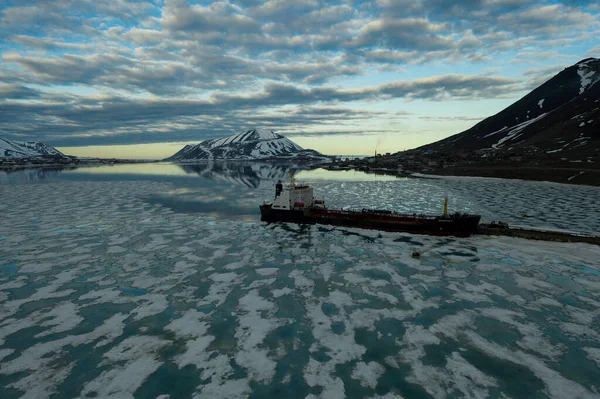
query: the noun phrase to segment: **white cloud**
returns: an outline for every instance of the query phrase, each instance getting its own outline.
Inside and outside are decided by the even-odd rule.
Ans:
[[[220,131],[209,119],[241,124],[262,117],[287,128],[293,123],[326,123],[314,113],[296,113],[287,121],[277,110],[283,106],[311,107],[341,103],[383,104],[391,98],[406,101],[452,101],[513,96],[549,75],[541,73],[525,76],[527,81],[502,76],[506,64],[521,70],[578,62],[572,54],[598,32],[599,9],[592,2],[580,8],[564,3],[549,5],[542,1],[508,0],[473,0],[466,2],[439,0],[318,1],[314,0],[283,1],[225,0],[192,4],[186,0],[96,2],[92,0],[24,0],[17,6],[5,6],[0,12],[0,34],[6,46],[0,67],[0,77],[5,84],[0,91],[9,102],[0,122],[4,134],[27,134],[32,139],[43,129],[48,135],[76,135],[85,130],[99,138],[117,136],[123,140],[144,140],[144,131],[171,131],[173,140]],[[483,73],[491,67],[500,67],[492,77]],[[598,45],[587,52],[590,57],[600,54]],[[347,112],[337,115],[338,124],[349,116]],[[200,133],[197,123],[202,122],[208,127]]]

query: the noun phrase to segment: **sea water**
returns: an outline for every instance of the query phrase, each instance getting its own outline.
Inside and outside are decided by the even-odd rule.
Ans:
[[[303,170],[298,165],[190,165],[146,164],[50,171],[32,170],[0,174],[0,398],[93,397],[147,398],[297,398],[600,397],[600,247],[584,244],[551,243],[503,237],[442,238],[334,227],[260,223],[258,205],[273,195],[275,182],[294,170],[298,180],[309,182],[330,207],[376,207],[408,212],[439,213],[447,194],[451,210],[481,213],[485,221],[502,220],[514,224],[597,233],[600,225],[599,188],[489,179],[430,180],[397,178],[344,171]],[[411,257],[413,251],[421,252],[419,260]]]

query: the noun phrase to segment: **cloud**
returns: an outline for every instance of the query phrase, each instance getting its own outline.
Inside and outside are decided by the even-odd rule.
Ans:
[[[468,116],[420,116],[419,119],[424,120],[431,122],[440,122],[444,123],[450,121],[480,121],[486,118],[487,116],[472,117]]]
[[[587,51],[586,55],[593,57],[599,57],[600,55],[600,45],[597,46],[593,48],[588,51]]]
[[[481,75],[470,76],[466,75],[444,75],[410,81],[399,81],[391,82],[378,86],[371,86],[355,89],[338,89],[326,86],[309,89],[303,89],[292,85],[280,84],[267,84],[262,92],[250,95],[219,95],[214,97],[216,103],[225,103],[239,107],[274,106],[288,104],[300,104],[330,102],[347,102],[364,100],[402,98],[409,101],[416,100],[430,100],[434,101],[447,100],[494,98],[512,93],[519,88],[518,84],[521,80]]]
[[[384,19],[372,21],[365,25],[359,32],[357,37],[347,42],[346,46],[350,48],[359,47],[366,47],[381,46],[388,49],[407,50],[418,48],[425,50],[449,49],[457,45],[454,41],[442,35],[445,30],[444,25],[434,24],[423,18],[403,18],[401,19]]]
[[[102,3],[94,0],[24,0],[0,5],[0,36],[4,43],[0,70],[2,105],[0,112],[0,128],[4,135],[29,139],[46,139],[64,144],[176,141],[214,137],[253,125],[268,125],[286,131],[330,131],[353,131],[347,123],[405,117],[389,111],[374,112],[374,108],[390,109],[389,101],[403,102],[434,101],[436,107],[446,102],[516,97],[549,76],[548,66],[567,65],[585,56],[572,56],[582,48],[591,48],[589,55],[600,52],[593,40],[600,31],[598,4],[592,1],[468,0],[461,2],[446,0],[334,0],[260,1],[116,0]],[[537,73],[523,71],[535,67]]]
[[[50,35],[92,35],[96,33],[94,29],[101,21],[105,23],[109,22],[132,23],[145,16],[155,8],[154,3],[143,1],[114,0],[105,2],[92,0],[25,0],[17,2],[20,6],[4,6],[0,15],[0,37],[22,34],[35,36],[43,34]]]
[[[533,8],[512,14],[505,14],[499,17],[498,21],[505,29],[514,33],[541,36],[539,35],[551,34],[556,35],[565,30],[568,26],[578,27],[584,25],[588,26],[593,25],[598,25],[598,20],[589,14],[560,4],[556,4],[535,8]]]
[[[259,32],[259,23],[253,19],[243,14],[240,8],[228,2],[215,2],[208,6],[197,5],[191,6],[184,0],[166,0],[164,4],[164,9],[161,20],[161,25],[168,30],[176,33],[184,31],[193,32],[244,33],[255,32]]]
[[[45,4],[40,3],[35,6],[13,7],[8,7],[3,10],[0,16],[0,37],[4,37],[14,34],[31,34],[35,35],[41,33],[55,30],[75,32],[80,32],[84,29],[78,24],[78,20],[75,16],[61,14],[57,7],[49,2]]]
[[[38,57],[24,56],[17,53],[5,53],[2,57],[3,61],[7,63],[15,64],[26,70],[31,77],[32,81],[49,83],[72,84],[79,83],[90,84],[103,76],[110,75],[112,70],[119,65],[133,65],[134,61],[118,55],[111,55],[95,54],[84,56],[67,54],[60,57]]]
[[[16,100],[31,99],[35,98],[40,97],[42,93],[38,90],[35,90],[28,87],[16,84],[8,84],[0,82],[0,100]]]
[[[409,114],[401,111],[396,113],[354,110],[341,107],[337,104],[378,99],[432,100],[471,98],[496,98],[513,91],[518,87],[519,80],[479,75],[472,76],[445,75],[412,81],[400,81],[354,89],[347,89],[324,86],[307,89],[288,84],[269,83],[259,92],[248,94],[215,94],[207,99],[184,100],[180,99],[132,99],[108,96],[68,97],[62,99],[55,95],[47,95],[35,103],[24,103],[6,100],[0,110],[0,129],[20,135],[38,133],[51,142],[63,145],[135,142],[153,142],[208,138],[212,138],[230,134],[247,126],[266,125],[278,130],[296,126],[319,126],[329,125],[342,126],[347,123],[377,117],[378,120],[402,118]]]
[[[535,68],[526,70],[523,74],[528,80],[525,84],[525,89],[532,90],[536,88],[553,77],[570,65],[566,64],[556,64],[539,68]]]
[[[131,102],[120,98],[104,99],[103,105],[87,105],[93,102],[82,102],[75,105],[66,103],[60,104],[45,102],[30,104],[11,102],[0,108],[0,121],[7,121],[10,117],[17,126],[15,138],[26,135],[32,131],[43,132],[37,138],[59,146],[160,142],[171,141],[175,137],[184,141],[196,141],[229,135],[250,126],[265,126],[284,133],[304,134],[307,126],[317,125],[322,127],[330,125],[337,129],[354,121],[389,117],[378,112],[355,110],[339,107],[301,106],[290,109],[263,110],[258,112],[233,109],[223,112],[224,101],[217,106],[208,101],[180,101],[176,100]],[[4,128],[4,122],[0,122],[0,129]]]
[[[84,43],[70,43],[65,41],[24,35],[12,35],[7,39],[11,42],[30,49],[40,49],[49,51],[64,50],[80,51],[91,50],[91,46]]]

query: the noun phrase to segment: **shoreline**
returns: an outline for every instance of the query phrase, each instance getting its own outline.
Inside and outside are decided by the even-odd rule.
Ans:
[[[45,168],[66,169],[71,169],[81,167],[110,166],[125,164],[152,163],[159,162],[152,160],[110,160],[102,159],[98,160],[90,159],[92,160],[81,159],[76,162],[57,162],[11,163],[3,164],[0,158],[0,171],[6,171],[13,172],[28,169],[41,169]]]
[[[339,169],[340,170],[348,170],[361,171],[368,174],[379,174],[399,177],[436,179],[451,178],[480,178],[510,180],[533,181],[596,187],[600,187],[600,169],[529,166],[517,167],[499,166],[480,166],[441,168],[432,169],[421,171],[409,171],[397,172],[391,169],[383,168],[374,168],[370,170],[359,167]],[[84,162],[62,163],[51,163],[13,164],[4,165],[0,163],[0,170],[8,173],[29,169],[72,169],[82,167],[109,166],[123,164],[152,163],[165,163],[165,161],[145,160],[79,160]],[[244,160],[248,163],[263,162],[276,164],[282,161]],[[336,170],[319,163],[305,162],[328,170]],[[169,163],[183,165],[204,164],[207,162],[184,163],[166,161]]]
[[[485,166],[483,167],[461,167],[437,169],[433,169],[426,172],[418,173],[416,177],[438,178],[457,177],[492,178],[510,180],[536,181],[576,185],[583,185],[595,187],[600,187],[600,169],[576,168],[542,167],[523,167]]]
[[[583,186],[600,187],[600,169],[580,168],[543,167],[539,166],[532,167],[528,166],[520,167],[495,166],[469,167],[460,167],[408,170],[397,171],[392,168],[366,168],[362,166],[352,167],[330,168],[323,165],[319,165],[325,169],[334,171],[339,170],[347,170],[360,171],[369,174],[377,174],[394,176],[401,178],[426,178],[431,179],[454,178],[473,178],[526,181],[547,182]]]

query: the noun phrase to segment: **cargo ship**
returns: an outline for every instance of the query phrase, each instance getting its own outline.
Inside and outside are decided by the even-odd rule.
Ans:
[[[274,200],[260,205],[261,221],[270,222],[287,222],[303,224],[320,224],[397,232],[445,236],[467,237],[477,232],[478,227],[481,216],[467,213],[448,213],[448,199],[444,199],[444,212],[440,215],[430,215],[411,213],[399,213],[389,210],[367,209],[358,210],[328,209],[323,200],[314,199],[313,188],[305,184],[296,184],[292,173],[291,182],[285,186],[280,182],[276,183]]]

